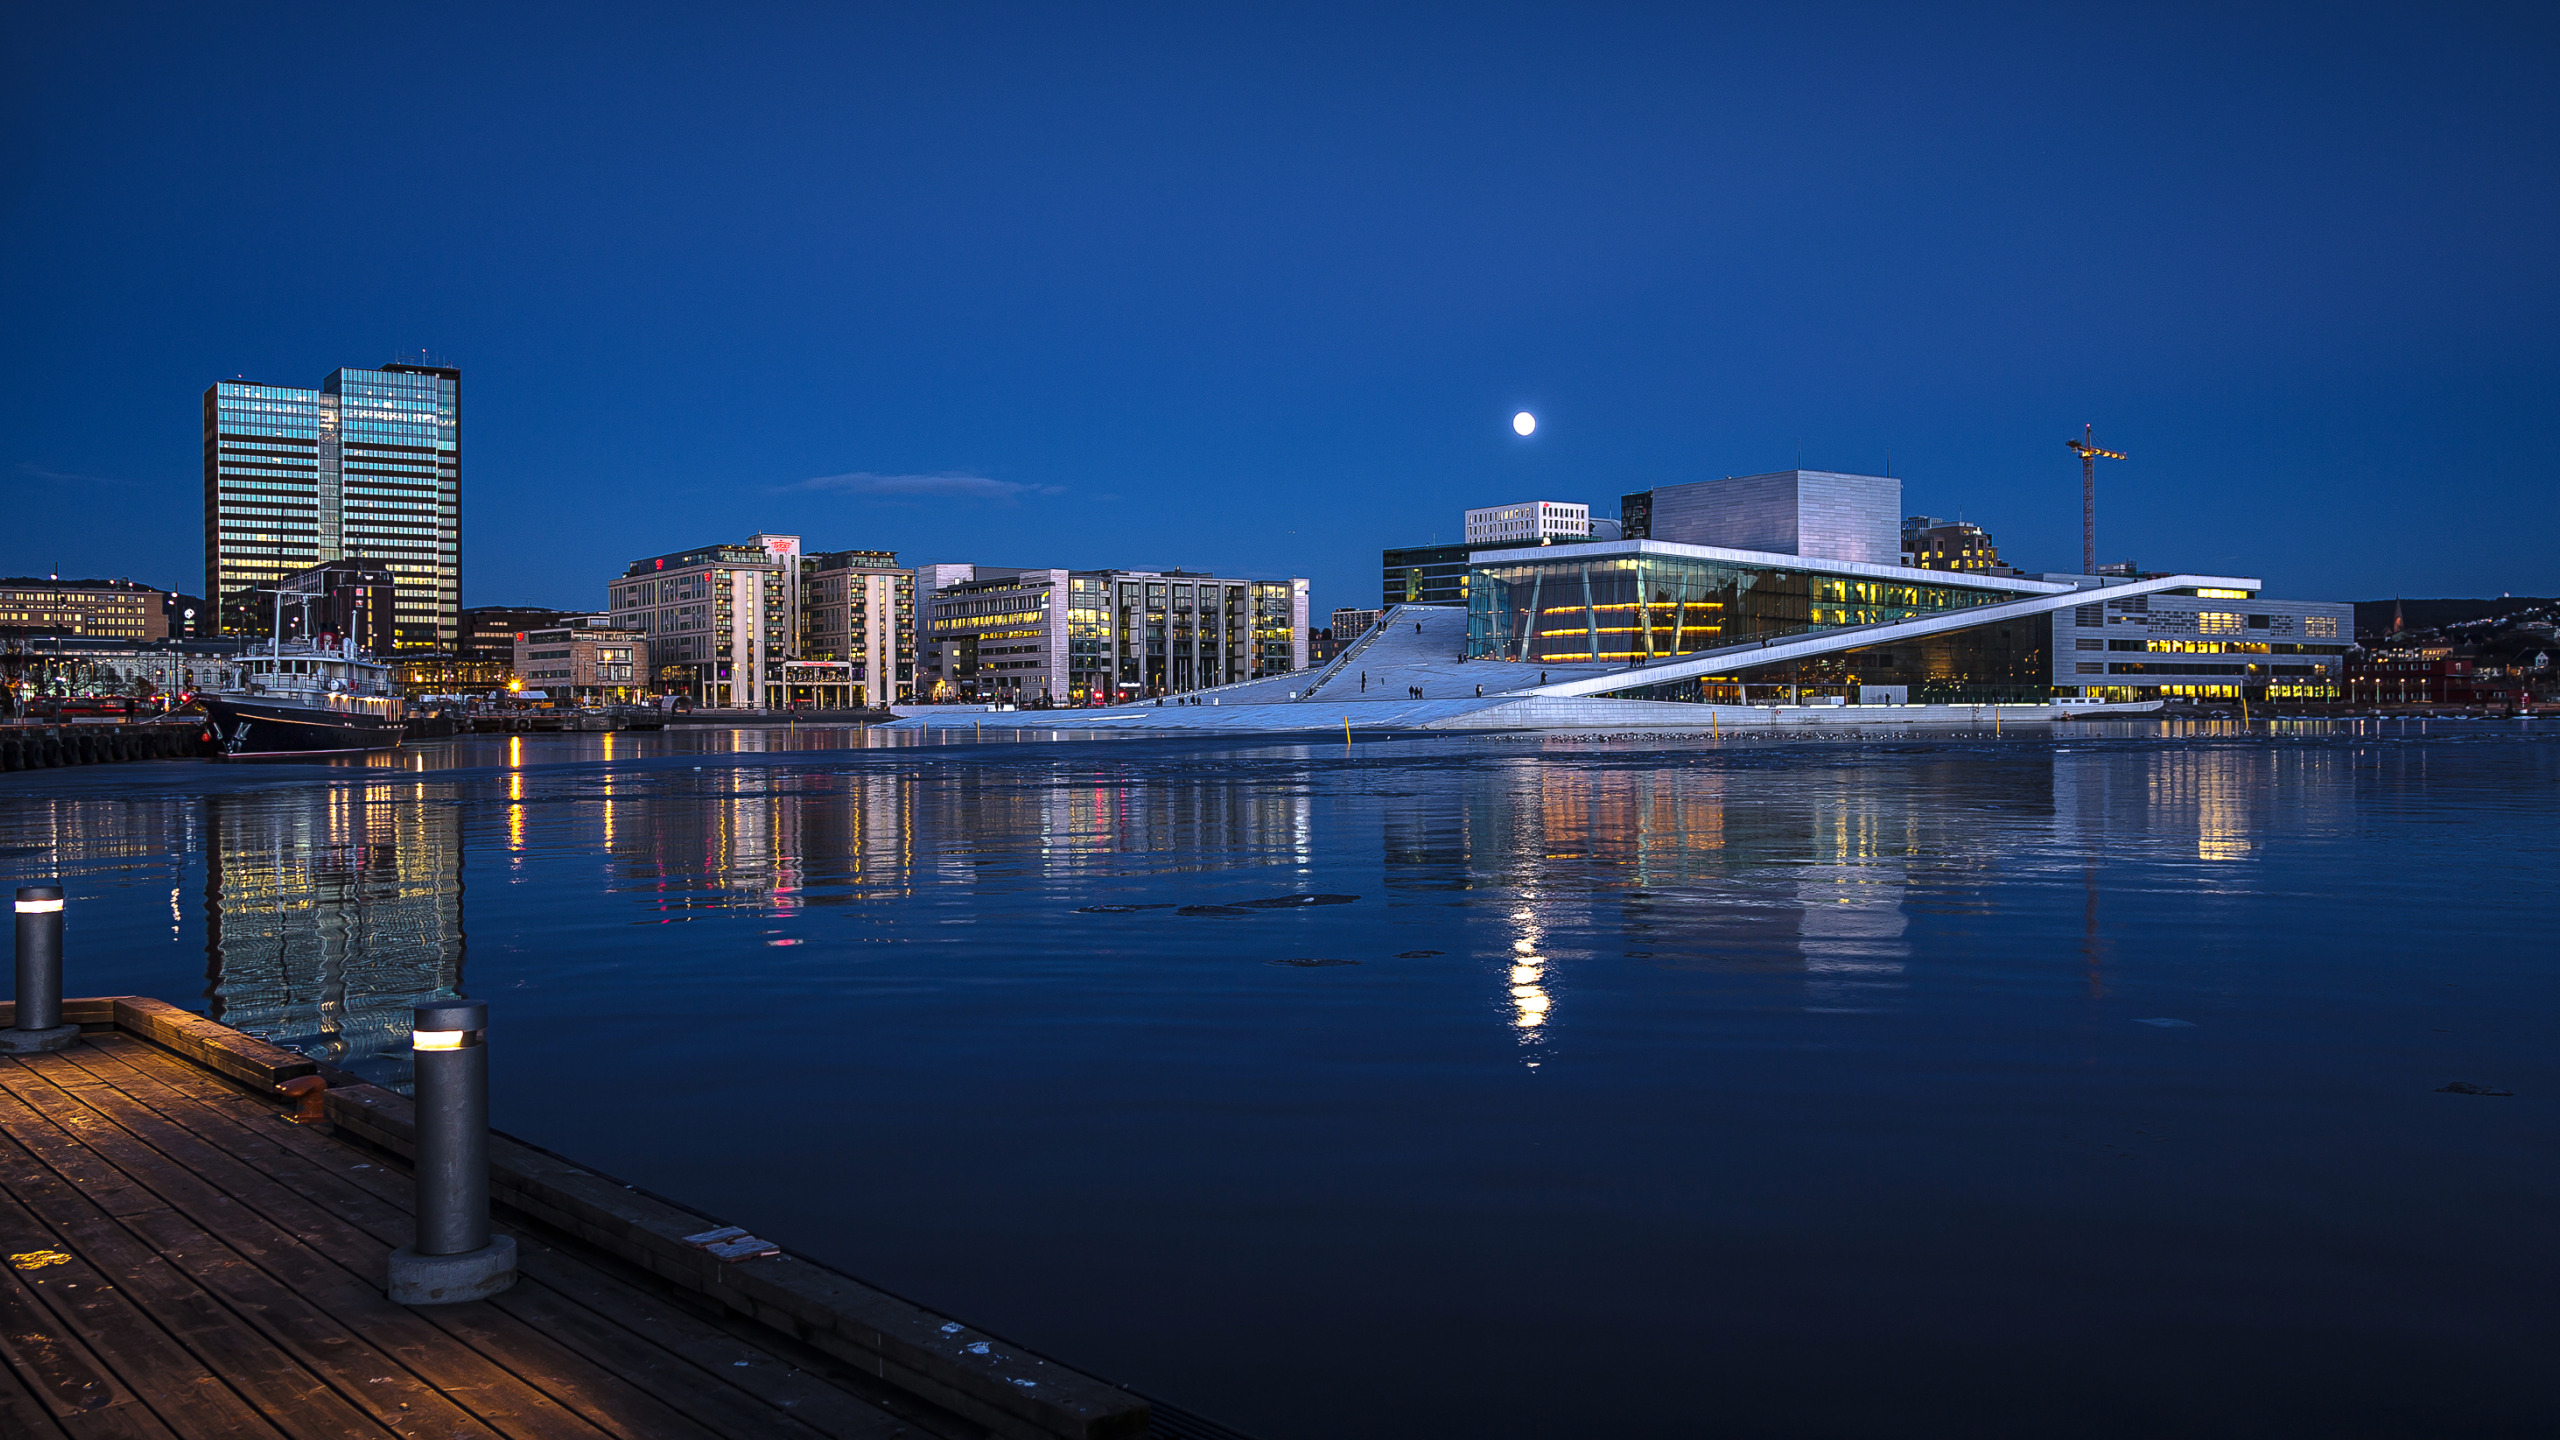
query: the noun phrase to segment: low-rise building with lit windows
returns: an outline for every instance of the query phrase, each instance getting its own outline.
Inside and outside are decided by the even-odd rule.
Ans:
[[[919,677],[919,687],[937,699],[1079,706],[1164,696],[1304,669],[1307,665],[1307,580],[1256,581],[1177,571],[1026,569],[974,566],[965,580],[938,565],[940,585],[928,598],[922,651],[934,657],[934,671]]]
[[[169,622],[161,590],[124,579],[63,581],[49,577],[18,577],[0,580],[0,633],[96,638],[136,642],[168,638]]]
[[[631,703],[650,695],[651,668],[648,640],[639,630],[587,624],[576,624],[518,632],[512,658],[514,686],[521,692],[539,692],[551,701],[593,705]]]

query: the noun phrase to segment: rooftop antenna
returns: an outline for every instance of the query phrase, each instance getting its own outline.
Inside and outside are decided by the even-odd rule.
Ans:
[[[2084,437],[2066,442],[2067,447],[2078,453],[2083,461],[2083,574],[2096,574],[2094,527],[2094,463],[2097,458],[2128,459],[2126,455],[2096,446],[2092,427],[2084,424]]]

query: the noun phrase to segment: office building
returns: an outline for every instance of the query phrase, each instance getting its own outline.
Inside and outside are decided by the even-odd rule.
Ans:
[[[779,708],[785,702],[783,664],[797,657],[802,578],[799,537],[759,534],[740,544],[720,544],[635,561],[609,588],[608,621],[613,627],[640,631],[648,640],[652,693],[688,696],[697,706],[727,709]]]
[[[222,623],[224,634],[254,638],[277,636],[289,640],[323,636],[355,639],[361,648],[388,659],[398,650],[396,582],[390,569],[381,563],[342,560],[321,563],[277,578],[273,586],[237,592],[227,600]]]
[[[1590,538],[1592,529],[1588,504],[1540,500],[1466,510],[1464,518],[1464,542],[1471,546],[1500,545],[1515,546],[1546,543],[1552,540],[1578,540]]]
[[[936,657],[934,672],[918,679],[936,698],[1079,705],[1158,697],[1307,668],[1307,580],[1254,581],[1178,571],[1026,569],[974,566],[967,580],[948,579],[929,596],[921,650]]]
[[[164,633],[171,639],[212,639],[220,634],[219,618],[214,608],[202,597],[176,592],[163,592],[161,606]]]
[[[2347,602],[2267,601],[2253,579],[2188,574],[2118,577],[1941,571],[1641,539],[1571,547],[1487,552],[1478,556],[1469,581],[1468,657],[1526,664],[1647,666],[1643,673],[1578,682],[1594,695],[1746,703],[1782,697],[1887,695],[1913,703],[2039,702],[2057,695],[2117,700],[2171,698],[2334,698],[2353,610]]]
[[[1347,646],[1376,625],[1382,614],[1381,610],[1344,607],[1331,612],[1329,625],[1337,644]]]
[[[1901,481],[1891,478],[1799,469],[1658,487],[1621,497],[1623,537],[1761,553],[1897,566],[1900,556]]]
[[[546,699],[592,705],[631,703],[648,696],[651,671],[648,642],[638,630],[578,623],[519,632],[512,653],[513,682],[519,693],[540,692]]]
[[[1468,579],[1473,556],[1488,550],[1620,539],[1621,521],[1591,517],[1588,505],[1572,502],[1532,501],[1465,511],[1464,543],[1388,548],[1382,552],[1381,610],[1402,604],[1465,606],[1468,602]],[[1336,644],[1347,645],[1358,636],[1344,633],[1337,621]]]
[[[910,702],[914,697],[917,656],[916,571],[898,567],[894,551],[844,550],[807,555],[803,560],[802,611],[799,658],[786,663],[786,703],[824,708],[879,706]]]
[[[379,562],[396,577],[394,629],[398,649],[451,652],[458,642],[460,536],[459,371],[448,366],[389,364],[376,369],[340,368],[312,389],[243,382],[219,382],[204,394],[205,592],[229,618],[252,613],[232,606],[235,598],[317,565],[342,560]]]
[[[2327,700],[2342,698],[2353,631],[2353,603],[2266,600],[2251,583],[2200,587],[2153,594],[2106,593],[2054,614],[2053,684],[2057,693],[2115,699],[2220,698]]]
[[[1469,569],[1473,556],[1481,549],[1509,548],[1502,546],[1481,547],[1455,544],[1388,548],[1382,552],[1381,609],[1401,604],[1464,605],[1468,602]]]
[[[64,581],[51,577],[0,578],[0,634],[103,638],[136,642],[165,638],[169,635],[167,608],[160,591],[125,579]]]
[[[1905,564],[1918,569],[1993,572],[2005,569],[1991,537],[1977,526],[1960,521],[1949,521],[1927,516],[1910,516],[1903,520],[1901,546]]]

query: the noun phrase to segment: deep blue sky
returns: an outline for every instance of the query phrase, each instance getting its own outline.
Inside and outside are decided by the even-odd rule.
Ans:
[[[1906,508],[1975,519],[2030,570],[2077,562],[2079,425],[2135,457],[2102,471],[2101,557],[2264,575],[2278,593],[2319,598],[2560,592],[2552,431],[2559,30],[2550,7],[1660,7],[854,7],[8,6],[0,57],[5,146],[0,571],[124,574],[190,590],[201,584],[200,392],[235,374],[293,384],[423,347],[465,370],[465,603],[595,604],[628,559],[771,528],[923,559],[1310,575],[1318,608],[1375,601],[1379,546],[1454,538],[1465,506],[1534,497],[1594,501],[1665,482],[1805,464],[1904,476]],[[1544,422],[1526,443],[1506,423],[1525,406]]]

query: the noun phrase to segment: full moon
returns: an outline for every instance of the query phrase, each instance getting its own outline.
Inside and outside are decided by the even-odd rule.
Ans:
[[[1512,420],[1512,427],[1518,435],[1525,437],[1533,433],[1537,423],[1535,416],[1529,412],[1524,411],[1516,414]]]

